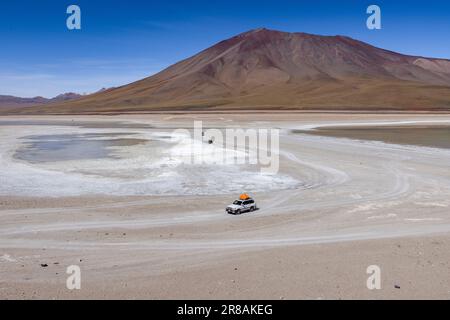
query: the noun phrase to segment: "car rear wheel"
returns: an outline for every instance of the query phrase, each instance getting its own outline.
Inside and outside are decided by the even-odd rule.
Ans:
[[[252,207],[250,208],[250,212],[252,212],[256,209],[253,207]]]
[[[241,210],[237,210],[236,213],[238,215],[242,214],[241,213]]]

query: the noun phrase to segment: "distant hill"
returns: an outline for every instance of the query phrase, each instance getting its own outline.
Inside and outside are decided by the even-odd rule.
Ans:
[[[25,113],[91,113],[166,110],[225,110],[246,109],[262,110],[266,109],[281,110],[367,110],[371,111],[394,110],[450,110],[450,60],[410,56],[378,48],[344,36],[324,36],[301,33],[291,33],[262,29],[258,29],[241,34],[217,44],[148,78],[123,86],[73,100],[22,110]]]
[[[64,93],[50,99],[42,97],[24,98],[6,95],[0,95],[0,108],[30,107],[40,105],[45,105],[57,102],[61,102],[73,100],[83,97],[84,96],[79,94],[73,93]]]

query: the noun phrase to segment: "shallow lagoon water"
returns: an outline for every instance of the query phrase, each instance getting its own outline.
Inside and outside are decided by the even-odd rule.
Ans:
[[[294,133],[303,133],[331,137],[345,138],[363,140],[378,141],[395,144],[410,145],[414,145],[427,147],[444,148],[450,148],[450,126],[438,125],[391,126],[365,126],[365,127],[354,125],[356,126],[328,127],[320,127],[314,130],[307,131],[301,130],[294,130]]]
[[[239,193],[289,189],[302,187],[302,182],[282,173],[273,175],[263,174],[258,166],[232,164],[219,164],[215,162],[223,150],[227,157],[237,158],[245,156],[245,152],[225,149],[219,145],[210,145],[206,142],[194,141],[192,137],[176,134],[172,128],[158,128],[145,124],[106,121],[102,123],[80,122],[76,125],[71,122],[54,120],[55,121],[0,122],[0,165],[3,169],[0,173],[0,195],[47,197],[90,195],[98,194],[119,196],[136,195],[205,195]],[[204,159],[204,163],[193,163],[189,160],[199,155]]]
[[[78,160],[110,158],[114,158],[110,147],[130,146],[142,144],[148,141],[144,139],[120,138],[122,136],[129,136],[129,133],[93,133],[89,134],[76,134],[54,135],[39,135],[23,137],[21,140],[25,141],[25,145],[17,150],[14,156],[15,158],[33,163]]]

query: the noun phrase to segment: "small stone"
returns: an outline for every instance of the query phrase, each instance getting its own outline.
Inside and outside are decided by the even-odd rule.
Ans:
[[[41,264],[41,267],[45,268],[48,267],[48,264]]]
[[[401,289],[401,288],[399,285],[395,285],[396,290],[397,289]]]

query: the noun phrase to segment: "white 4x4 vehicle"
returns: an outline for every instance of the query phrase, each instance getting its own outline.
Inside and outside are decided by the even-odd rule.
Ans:
[[[230,205],[226,208],[226,212],[230,214],[239,215],[245,212],[252,212],[258,209],[256,203],[253,199],[249,198],[250,199],[242,200],[237,200],[231,205]]]

